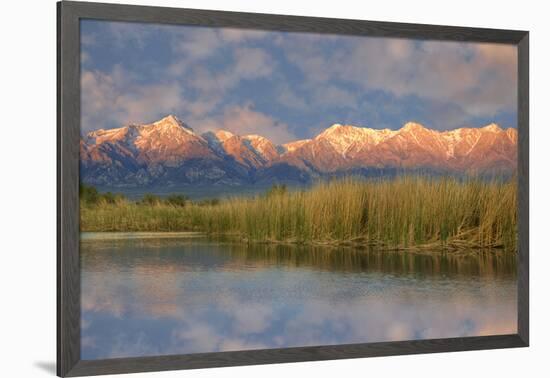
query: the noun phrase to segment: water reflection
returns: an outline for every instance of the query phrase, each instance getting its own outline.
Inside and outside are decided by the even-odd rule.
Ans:
[[[457,254],[381,252],[343,248],[321,248],[273,245],[248,245],[197,238],[98,239],[86,237],[81,244],[82,278],[82,358],[88,359],[316,345],[514,333],[516,329],[516,255],[490,251]]]

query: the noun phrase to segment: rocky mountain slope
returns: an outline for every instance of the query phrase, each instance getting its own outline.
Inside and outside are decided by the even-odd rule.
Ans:
[[[152,124],[130,125],[121,128],[89,132],[80,142],[82,181],[93,185],[115,187],[136,187],[182,185],[241,185],[268,182],[307,182],[317,177],[374,171],[401,170],[419,170],[465,174],[513,173],[517,165],[517,130],[509,128],[505,130],[494,124],[479,128],[463,128],[441,132],[429,129],[417,123],[407,123],[400,130],[376,129],[336,124],[328,128],[314,138],[276,145],[266,138],[259,135],[240,136],[224,130],[200,134],[174,116],[170,115]]]

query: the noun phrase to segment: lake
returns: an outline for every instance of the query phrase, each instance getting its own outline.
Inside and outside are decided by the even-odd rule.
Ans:
[[[95,359],[340,344],[516,333],[517,297],[516,255],[498,250],[449,253],[434,251],[427,253],[394,252],[347,248],[255,244],[250,245],[224,240],[213,240],[198,234],[165,233],[98,234],[82,233],[81,238],[81,359]]]

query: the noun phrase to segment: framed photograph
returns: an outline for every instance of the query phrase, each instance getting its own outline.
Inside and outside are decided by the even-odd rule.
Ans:
[[[62,1],[58,5],[58,376],[74,376],[336,359],[529,346],[529,283],[528,32],[520,31],[409,24]]]

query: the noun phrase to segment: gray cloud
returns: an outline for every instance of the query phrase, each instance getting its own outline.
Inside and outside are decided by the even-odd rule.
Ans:
[[[214,71],[198,64],[192,68],[192,74],[188,81],[190,86],[200,91],[202,95],[215,96],[220,96],[224,95],[226,91],[235,87],[242,81],[256,79],[270,76],[274,68],[274,61],[266,51],[259,48],[240,47],[233,49],[232,60],[226,68]]]
[[[289,84],[283,81],[278,84],[276,98],[279,103],[289,108],[297,109],[302,110],[307,110],[308,105],[303,97],[299,95],[291,88]]]
[[[330,122],[344,122],[350,120],[374,127],[400,127],[393,122],[412,110],[426,117],[419,121],[434,123],[430,127],[443,128],[465,126],[474,118],[491,118],[502,112],[514,113],[516,109],[517,55],[515,46],[397,39],[271,32],[228,28],[219,29],[105,22],[108,38],[96,31],[82,35],[82,117],[82,130],[117,127],[130,122],[143,123],[153,121],[169,113],[175,113],[196,129],[224,128],[251,133],[261,133],[278,141],[285,141],[306,130],[299,125],[327,127]],[[115,64],[108,69],[95,67],[101,57],[93,53],[101,43],[110,43],[119,49],[128,48],[143,54],[159,36],[166,37],[167,56],[157,62],[149,60],[139,64]],[[246,92],[241,97],[239,92],[245,85],[258,80],[273,83],[272,88],[262,94],[262,101]],[[371,96],[376,90],[393,95],[384,103]],[[414,96],[423,101],[421,106],[408,99]]]
[[[217,50],[223,43],[217,31],[210,29],[206,29],[198,31],[191,31],[184,33],[178,33],[183,38],[176,37],[174,43],[174,51],[179,54],[184,58],[190,61],[200,60],[208,57],[217,52]]]
[[[86,132],[100,128],[108,128],[130,123],[141,123],[154,120],[159,117],[175,112],[183,101],[181,88],[178,83],[140,84],[119,66],[115,67],[110,73],[86,70],[81,73],[81,92],[82,110],[81,131]]]
[[[227,93],[243,81],[269,77],[273,72],[276,63],[269,53],[262,48],[247,46],[246,41],[256,41],[266,37],[269,33],[234,29],[215,30],[199,28],[194,29],[157,26],[162,30],[169,28],[173,39],[172,47],[176,57],[165,70],[157,66],[158,78],[157,82],[141,82],[139,74],[130,71],[122,65],[117,65],[109,72],[88,69],[83,71],[81,77],[82,99],[82,132],[103,128],[119,127],[129,123],[143,123],[153,121],[170,113],[181,115],[198,131],[223,127],[236,132],[261,133],[276,140],[283,139],[287,140],[293,137],[286,125],[269,116],[253,110],[253,102],[231,107],[221,105],[226,99]],[[215,70],[197,62],[208,59],[226,45],[233,46],[228,52],[230,58],[223,69]],[[134,25],[125,23],[113,23],[109,29],[116,43],[122,43],[126,35]],[[140,49],[153,31],[140,26],[137,32],[128,38]],[[89,52],[83,52],[82,62],[90,60]],[[94,44],[97,39],[91,36],[86,38]],[[190,94],[185,88],[193,90],[195,94]]]
[[[383,90],[397,96],[415,95],[428,100],[447,101],[461,106],[466,113],[472,116],[493,115],[499,111],[515,109],[516,105],[517,69],[517,52],[515,46],[509,45],[428,41],[420,42],[412,40],[380,38],[342,37],[338,44],[328,48],[320,42],[318,36],[301,35],[298,43],[283,43],[287,58],[301,70],[310,87],[318,92],[322,91],[327,84],[334,80],[359,85],[365,90]]]

